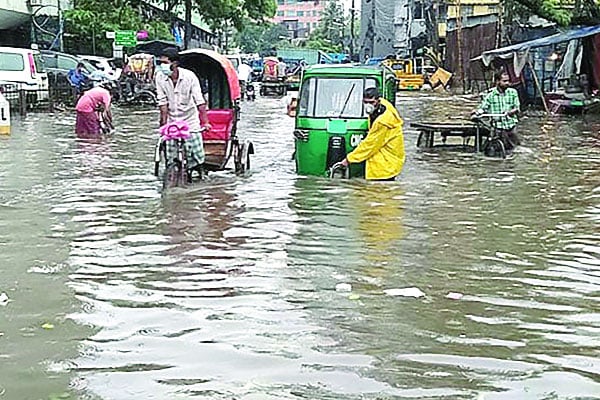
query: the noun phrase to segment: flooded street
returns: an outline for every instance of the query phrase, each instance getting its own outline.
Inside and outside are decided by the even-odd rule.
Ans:
[[[77,139],[73,132],[75,113],[33,114],[13,122],[12,136],[0,139],[0,293],[6,292],[10,302],[0,306],[0,400],[58,399],[209,399],[214,400],[349,399],[600,399],[600,117],[524,117],[520,126],[523,146],[514,159],[496,162],[471,153],[417,150],[417,134],[408,123],[467,114],[477,104],[458,97],[428,97],[419,94],[399,96],[397,106],[405,120],[406,164],[398,182],[372,183],[297,176],[293,168],[293,119],[286,117],[282,100],[260,98],[253,104],[242,103],[241,133],[256,146],[250,175],[238,178],[230,171],[211,174],[208,181],[162,193],[160,182],[152,174],[158,112],[116,110],[116,133],[101,140]],[[396,296],[390,289],[417,288],[425,294],[419,298]]]

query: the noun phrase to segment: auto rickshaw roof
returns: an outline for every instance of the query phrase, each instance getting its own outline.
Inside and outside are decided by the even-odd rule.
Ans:
[[[197,56],[209,58],[217,62],[222,68],[226,76],[229,87],[231,100],[235,100],[240,99],[241,93],[238,76],[235,68],[231,62],[226,56],[211,50],[196,48],[198,49],[191,49],[179,52],[180,57],[183,58],[187,56]]]
[[[380,66],[372,66],[353,64],[315,64],[307,67],[304,71],[304,76],[313,75],[354,75],[352,76],[361,75],[380,75],[389,69],[385,69]]]
[[[304,71],[305,74],[313,73],[338,75],[349,74],[355,75],[356,74],[360,75],[364,74],[369,75],[381,73],[384,69],[380,66],[375,65],[353,64],[315,64],[313,65],[309,65]]]

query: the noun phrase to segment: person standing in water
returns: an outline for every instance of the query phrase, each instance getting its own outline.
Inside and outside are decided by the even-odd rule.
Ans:
[[[509,87],[510,84],[509,75],[502,71],[497,71],[494,76],[496,86],[486,95],[477,110],[473,111],[473,117],[486,113],[500,115],[504,115],[501,117],[493,117],[496,129],[499,134],[507,153],[512,153],[515,147],[520,144],[520,139],[517,133],[518,115],[520,111],[520,103],[518,93],[516,89]]]
[[[77,102],[76,107],[76,127],[75,125],[76,134],[81,135],[91,134],[96,135],[103,133],[103,123],[108,129],[112,128],[111,95],[109,91],[100,84],[84,92]]]
[[[402,170],[405,158],[403,131],[403,121],[393,104],[382,98],[377,87],[366,88],[363,97],[363,103],[366,111],[369,116],[369,130],[367,135],[359,144],[340,164],[347,168],[350,163],[358,163],[366,161],[366,167],[365,176],[367,180],[393,181]]]

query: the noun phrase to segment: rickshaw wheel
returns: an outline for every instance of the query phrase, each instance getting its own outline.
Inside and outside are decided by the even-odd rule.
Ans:
[[[505,147],[501,139],[497,138],[493,138],[488,140],[484,145],[483,151],[485,156],[489,157],[500,158],[506,158],[506,152]]]
[[[250,151],[245,151],[245,145],[238,145],[236,152],[236,155],[234,160],[235,170],[236,175],[242,175],[250,170]],[[242,160],[242,156],[243,158],[245,153],[245,160]]]
[[[166,168],[164,172],[163,183],[163,189],[166,189],[170,187],[177,187],[185,184],[186,182],[187,174],[184,172],[182,172],[182,166],[178,161],[174,161],[173,163]]]

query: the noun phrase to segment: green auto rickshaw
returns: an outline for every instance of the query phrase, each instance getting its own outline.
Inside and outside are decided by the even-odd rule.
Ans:
[[[347,153],[351,152],[368,133],[368,116],[364,109],[362,98],[364,90],[370,87],[377,87],[384,98],[394,104],[397,85],[394,72],[386,66],[343,65],[314,65],[306,68],[302,76],[296,108],[294,136],[295,140],[295,161],[297,173],[305,175],[327,176],[332,165],[344,159]],[[348,177],[364,177],[364,163],[359,164],[351,164]]]

